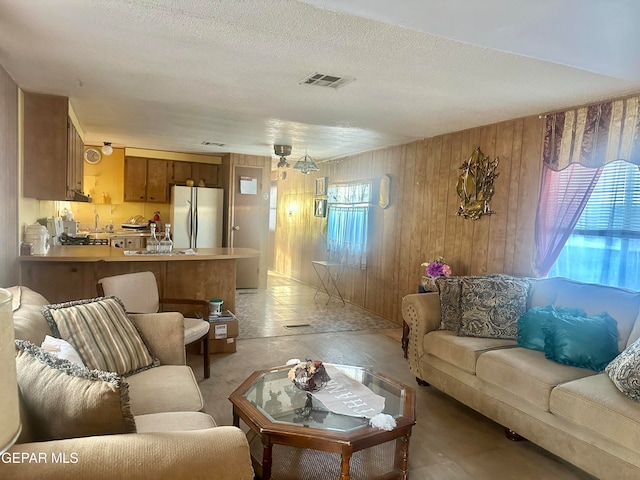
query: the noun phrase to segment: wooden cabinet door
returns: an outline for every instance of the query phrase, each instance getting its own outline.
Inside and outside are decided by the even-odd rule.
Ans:
[[[66,175],[67,153],[67,138],[68,98],[66,97],[24,92],[23,99],[23,128],[24,132],[23,163],[24,167],[23,184],[23,196],[31,198],[54,200],[65,200],[67,196],[67,179]]]
[[[84,146],[80,136],[70,119],[68,119],[68,140],[67,169],[66,198],[73,201],[76,192],[82,192],[83,188],[83,156]]]
[[[146,201],[147,160],[146,158],[134,157],[126,157],[125,160],[124,197],[124,201],[131,201],[142,202]]]
[[[180,185],[185,184],[187,179],[191,178],[192,172],[192,167],[191,163],[187,162],[179,161],[174,161],[170,163],[171,177],[171,183]]]
[[[218,165],[214,164],[196,163],[192,163],[192,176],[197,186],[200,182],[200,180],[204,180],[205,186],[210,187],[214,186],[218,186]]]
[[[162,203],[167,203],[168,199],[168,172],[169,162],[165,160],[151,159],[147,159],[147,179],[146,198],[147,202]]]

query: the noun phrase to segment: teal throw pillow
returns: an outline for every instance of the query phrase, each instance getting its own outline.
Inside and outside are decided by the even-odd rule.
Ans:
[[[554,307],[553,305],[548,305],[544,307],[534,307],[530,309],[521,316],[518,321],[518,345],[521,347],[540,351],[544,351],[545,339],[545,335],[543,329],[543,325],[553,319],[555,313],[559,313],[562,315],[569,315],[582,317],[586,317],[584,310],[577,308]]]
[[[617,340],[617,321],[605,312],[591,317],[583,317],[555,312],[551,320],[542,325],[545,336],[545,344],[544,349],[545,357],[561,364],[589,369],[600,372],[604,370],[611,361],[618,355]]]

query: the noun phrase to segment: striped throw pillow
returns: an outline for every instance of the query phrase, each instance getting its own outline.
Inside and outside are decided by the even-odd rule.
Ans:
[[[153,358],[135,326],[126,314],[124,306],[118,298],[112,296],[43,306],[43,314],[47,319],[54,335],[67,341],[76,349],[87,368],[127,375],[158,365],[158,361]]]

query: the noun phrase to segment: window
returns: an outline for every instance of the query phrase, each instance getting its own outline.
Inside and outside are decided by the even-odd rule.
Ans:
[[[327,261],[342,263],[346,265],[366,269],[369,206],[371,191],[371,182],[352,182],[343,184],[333,184],[329,186],[327,194],[327,201],[329,205],[327,233]]]
[[[640,171],[638,166],[624,161],[617,161],[606,164],[574,229],[549,273],[550,276],[562,276],[586,282],[598,283],[640,290]]]

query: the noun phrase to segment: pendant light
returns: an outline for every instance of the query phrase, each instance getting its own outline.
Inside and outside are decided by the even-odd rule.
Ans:
[[[313,159],[305,152],[305,155],[298,160],[292,169],[299,171],[304,174],[308,174],[312,172],[318,171],[319,169]]]

